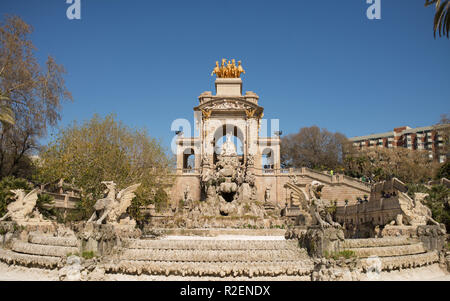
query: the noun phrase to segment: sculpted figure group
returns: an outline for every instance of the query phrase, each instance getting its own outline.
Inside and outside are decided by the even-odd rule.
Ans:
[[[311,184],[307,184],[305,188],[301,188],[296,177],[294,175],[284,187],[291,189],[290,198],[290,206],[296,207],[300,207],[305,220],[308,226],[314,226],[316,225],[323,229],[332,227],[337,228],[341,228],[340,224],[334,221],[324,200],[321,199],[321,193],[322,189],[325,185],[323,183],[313,180]]]
[[[242,73],[245,74],[245,70],[243,69],[241,61],[238,61],[238,66],[236,66],[235,58],[231,60],[233,61],[228,61],[228,64],[226,59],[222,59],[222,63],[219,67],[219,61],[216,61],[216,65],[211,75],[212,77],[215,73],[218,79],[219,78],[239,78]]]
[[[132,199],[135,197],[135,192],[137,188],[141,185],[140,183],[132,185],[122,190],[116,194],[116,184],[112,181],[100,182],[106,186],[105,193],[107,197],[97,200],[94,206],[95,211],[91,217],[87,222],[94,222],[97,224],[102,224],[104,220],[109,224],[114,224],[119,223],[123,220],[122,216],[126,211],[131,204]]]
[[[18,224],[25,222],[34,221],[43,221],[42,215],[36,210],[34,210],[38,199],[38,195],[39,189],[35,189],[27,194],[25,192],[23,189],[18,189],[16,190],[11,190],[12,193],[14,193],[14,201],[7,206],[7,212],[0,220],[3,221],[7,219],[10,219]]]
[[[105,193],[107,197],[97,200],[94,206],[95,211],[88,222],[94,222],[101,225],[104,221],[109,224],[114,224],[131,220],[128,218],[123,219],[123,216],[130,205],[132,200],[135,196],[135,191],[141,184],[134,184],[122,190],[116,194],[116,184],[111,181],[100,182],[106,186]],[[7,212],[0,220],[1,221],[9,219],[20,225],[20,224],[32,222],[44,222],[45,220],[36,208],[36,205],[38,198],[39,189],[35,189],[27,194],[23,189],[11,190],[14,194],[14,201],[7,206]]]

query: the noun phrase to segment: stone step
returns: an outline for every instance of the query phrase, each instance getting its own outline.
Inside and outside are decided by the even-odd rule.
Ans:
[[[347,249],[350,248],[358,248],[379,247],[392,246],[407,245],[416,243],[419,241],[406,237],[384,237],[382,238],[378,238],[356,239],[346,239],[343,243],[343,247]]]
[[[313,269],[313,264],[311,260],[296,261],[290,262],[262,263],[228,262],[224,263],[208,262],[196,262],[192,261],[188,262],[152,261],[143,261],[123,260],[117,263],[113,263],[106,265],[105,270],[108,273],[120,273],[136,275],[144,274],[151,275],[159,275],[200,276],[223,277],[228,276],[235,277],[244,276],[242,277],[283,276],[295,276],[310,275]]]
[[[131,249],[148,249],[171,250],[298,250],[298,242],[293,240],[292,241],[274,240],[147,240],[131,239],[124,242],[124,246]]]
[[[28,238],[28,242],[30,243],[42,245],[58,246],[71,247],[78,247],[78,241],[76,237],[56,237],[48,235],[44,235],[30,234]]]
[[[62,266],[62,261],[60,257],[48,256],[35,255],[16,253],[10,250],[0,249],[0,261],[5,263],[9,265],[18,265],[27,267],[31,267],[51,269],[57,268]]]
[[[394,246],[376,247],[354,248],[348,249],[355,252],[356,256],[363,258],[373,256],[384,257],[399,256],[417,254],[425,253],[426,251],[422,243],[414,243],[416,244],[404,245]]]
[[[302,260],[306,258],[306,252],[300,249],[294,250],[184,250],[134,249],[124,249],[121,258],[126,260],[163,261],[192,262],[278,262]]]
[[[439,262],[439,256],[438,251],[432,251],[424,253],[409,255],[400,256],[380,257],[381,265],[381,270],[395,270],[411,268],[415,268]],[[367,270],[369,266],[373,265],[373,259],[366,258],[362,260],[362,266],[364,270]]]
[[[35,255],[49,256],[60,257],[65,257],[69,254],[74,254],[79,253],[79,249],[75,247],[54,246],[29,243],[17,240],[14,240],[11,245],[11,249],[15,252],[19,253]]]

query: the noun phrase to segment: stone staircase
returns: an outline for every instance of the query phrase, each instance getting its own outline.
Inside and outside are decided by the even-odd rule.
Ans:
[[[124,247],[118,261],[106,264],[106,273],[120,273],[136,275],[144,274],[151,275],[164,275],[226,277],[251,277],[300,276],[309,275],[313,269],[313,263],[308,257],[305,250],[300,249],[296,241],[241,239],[236,240],[202,239],[197,240],[188,237],[184,239],[142,240],[128,240],[124,242]]]
[[[107,274],[202,277],[242,277],[247,278],[280,277],[285,279],[309,279],[317,267],[315,261],[307,255],[306,250],[299,248],[297,240],[285,240],[279,236],[243,236],[232,235],[233,238],[189,236],[171,236],[161,239],[125,239],[117,253],[111,256],[105,256],[102,261],[102,266]],[[439,262],[439,255],[437,251],[427,251],[420,241],[405,237],[384,237],[386,238],[348,239],[343,242],[341,250],[352,250],[360,260],[362,271],[373,269],[374,257],[382,271],[387,271],[421,267]],[[79,254],[80,250],[79,241],[74,237],[57,237],[40,234],[30,234],[25,241],[17,239],[12,240],[8,249],[0,249],[0,261],[8,264],[50,269],[62,268],[68,254]]]
[[[36,234],[29,234],[27,241],[22,241],[15,238],[11,243],[10,249],[0,249],[0,261],[8,264],[51,269],[61,267],[63,258],[67,257],[68,254],[79,254],[79,247],[77,239],[74,237],[56,237],[48,235]]]
[[[421,241],[407,237],[386,237],[382,238],[356,239],[348,239],[344,241],[343,246],[344,250],[350,250],[354,252],[356,256],[362,259],[363,267],[366,267],[371,261],[371,257],[378,257],[381,262],[381,266],[382,270],[393,270],[407,268],[413,268],[432,264],[439,261],[439,255],[437,251],[427,251]]]

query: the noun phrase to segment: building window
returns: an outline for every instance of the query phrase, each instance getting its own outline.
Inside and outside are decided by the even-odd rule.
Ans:
[[[188,148],[184,150],[183,155],[183,168],[185,172],[189,172],[194,170],[195,166],[195,154],[194,149],[190,148]]]

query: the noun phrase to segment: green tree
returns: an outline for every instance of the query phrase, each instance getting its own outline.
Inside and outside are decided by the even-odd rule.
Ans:
[[[35,55],[36,49],[29,37],[33,31],[32,27],[17,16],[6,16],[5,21],[0,24],[0,142],[0,178],[8,175],[31,177],[32,163],[29,156],[39,147],[38,139],[46,135],[47,127],[56,125],[60,118],[61,104],[63,100],[72,100],[72,96],[65,86],[63,76],[65,72],[63,66],[57,64],[53,58],[49,56],[44,67],[40,66]]]
[[[450,4],[449,0],[426,0],[425,6],[435,5],[436,11],[434,19],[434,34],[435,38],[438,31],[440,37],[443,35],[449,37],[450,23]]]
[[[431,209],[433,217],[437,222],[445,224],[447,231],[450,231],[450,190],[444,185],[434,185],[426,192],[430,195],[425,198],[425,204]]]
[[[440,223],[445,224],[447,231],[450,231],[450,189],[444,185],[439,184],[439,185],[428,186],[420,184],[408,184],[408,195],[412,198],[414,198],[414,194],[418,192],[421,193],[427,193],[428,195],[425,199],[425,204],[431,209],[433,218]]]
[[[437,174],[436,175],[436,179],[438,179],[445,178],[450,179],[450,162],[448,161],[446,161],[446,162],[442,164],[438,170]]]
[[[134,201],[140,206],[151,202],[154,196],[152,192],[172,181],[170,167],[172,163],[159,141],[149,137],[146,130],[131,129],[115,119],[114,115],[108,115],[104,119],[96,115],[92,119],[79,125],[75,122],[59,132],[53,141],[40,152],[39,170],[38,182],[50,182],[62,177],[84,191],[81,206],[84,218],[92,214],[94,201],[103,196],[104,187],[99,182],[104,181],[115,181],[119,190],[138,182],[142,184],[136,193],[137,197]],[[138,212],[134,211],[137,218]]]

